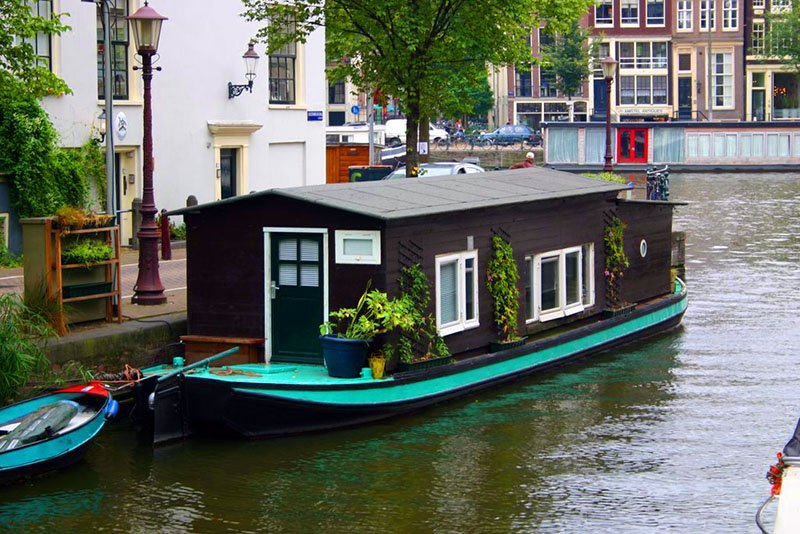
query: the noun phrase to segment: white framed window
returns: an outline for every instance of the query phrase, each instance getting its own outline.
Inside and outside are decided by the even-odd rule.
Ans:
[[[751,48],[750,52],[755,55],[764,55],[765,51],[765,21],[752,21],[751,44]]]
[[[639,0],[621,0],[620,5],[620,22],[622,26],[639,26],[639,5]]]
[[[526,322],[531,323],[536,321],[545,322],[578,313],[595,303],[594,288],[594,245],[588,243],[581,246],[567,248],[526,257],[530,277],[526,289]]]
[[[753,0],[752,4],[754,8],[759,8],[763,9],[765,6],[765,0]]]
[[[644,41],[640,42],[622,42],[619,46],[619,63],[620,69],[666,69],[668,65],[668,47],[666,42],[653,42]]]
[[[596,3],[595,10],[595,26],[613,26],[613,0],[600,0]]]
[[[438,333],[443,336],[459,332],[479,326],[478,307],[478,280],[477,276],[478,254],[477,250],[456,253],[437,256],[435,261],[436,265],[436,319]]]
[[[335,262],[338,264],[364,264],[379,265],[381,261],[380,231],[375,231],[337,230],[335,233]]]
[[[693,27],[693,0],[678,0],[677,7],[677,31],[691,31]]]
[[[712,31],[716,29],[716,22],[714,0],[700,0],[699,8],[700,12],[700,22],[699,24],[700,30],[707,31],[709,30],[709,24]]]
[[[723,30],[733,31],[738,29],[738,19],[739,7],[738,0],[726,0],[723,2],[722,23]]]
[[[657,26],[663,27],[665,24],[665,15],[664,0],[647,0],[646,13],[646,25],[650,27]]]
[[[713,107],[717,108],[726,108],[733,107],[733,53],[712,53],[712,67],[713,71],[712,82]]]

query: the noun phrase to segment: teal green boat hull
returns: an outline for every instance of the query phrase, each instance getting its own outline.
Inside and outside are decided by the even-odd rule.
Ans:
[[[83,455],[87,447],[103,427],[107,419],[114,415],[116,403],[105,388],[93,383],[63,389],[31,399],[0,408],[0,439],[5,443],[0,456],[0,484],[9,484],[67,466],[79,460]],[[24,439],[15,439],[15,430],[22,425],[36,426],[40,421],[33,420],[41,415],[45,418],[59,410],[59,405],[65,402],[75,406],[75,413],[69,412],[69,421],[59,421],[58,427],[35,433],[23,433]],[[44,424],[49,425],[51,421],[45,420]],[[49,414],[47,407],[53,407]]]
[[[641,305],[629,313],[602,320],[500,352],[480,355],[435,368],[397,373],[385,379],[373,379],[368,369],[364,369],[360,377],[345,379],[330,377],[322,366],[277,363],[232,365],[223,369],[204,367],[193,369],[192,373],[177,372],[162,378],[153,390],[153,439],[156,444],[182,438],[195,433],[252,437],[270,437],[327,430],[370,422],[416,410],[578,359],[673,328],[679,324],[687,308],[688,298],[685,284],[678,280],[673,294],[657,301]]]

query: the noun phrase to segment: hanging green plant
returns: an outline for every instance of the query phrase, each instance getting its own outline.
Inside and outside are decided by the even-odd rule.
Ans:
[[[415,263],[402,269],[399,281],[402,298],[408,298],[417,312],[414,317],[415,321],[413,326],[410,330],[403,333],[395,342],[387,344],[384,350],[387,360],[398,358],[401,362],[409,363],[451,356],[444,339],[437,333],[435,317],[427,312],[431,298],[430,288],[427,277],[419,264]]]
[[[609,290],[609,299],[612,304],[619,304],[619,297],[617,292],[616,283],[618,279],[624,277],[624,270],[630,266],[629,260],[624,250],[624,232],[627,226],[623,221],[616,216],[613,216],[604,231],[605,258],[605,269],[604,274],[608,282],[607,286]]]
[[[518,334],[519,290],[517,286],[519,277],[517,265],[513,255],[513,250],[510,244],[499,235],[494,235],[492,239],[492,255],[487,266],[487,288],[494,301],[494,320],[498,330],[499,341],[503,343],[518,341],[522,337]]]

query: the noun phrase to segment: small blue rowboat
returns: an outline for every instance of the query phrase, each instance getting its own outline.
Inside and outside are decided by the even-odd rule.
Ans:
[[[0,484],[7,484],[69,465],[81,458],[87,446],[102,428],[107,420],[116,414],[117,403],[106,389],[96,384],[85,384],[59,390],[31,399],[0,408]]]

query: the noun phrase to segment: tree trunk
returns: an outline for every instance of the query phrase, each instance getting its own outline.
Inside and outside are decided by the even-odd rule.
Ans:
[[[406,118],[407,122],[406,137],[406,177],[414,177],[418,176],[418,167],[420,162],[419,155],[417,150],[420,113],[419,93],[415,91],[409,91],[408,113]]]

